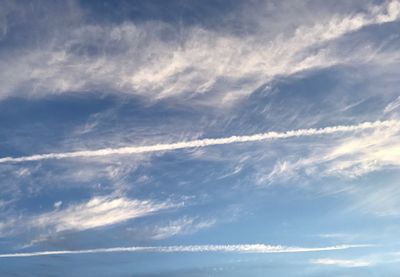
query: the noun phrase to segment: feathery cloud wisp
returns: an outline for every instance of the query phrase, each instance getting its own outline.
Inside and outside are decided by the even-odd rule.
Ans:
[[[105,253],[120,252],[154,252],[163,253],[186,252],[220,252],[243,253],[287,253],[312,252],[342,250],[351,248],[366,247],[371,245],[340,245],[324,247],[307,248],[305,247],[294,247],[277,245],[255,244],[239,244],[237,245],[195,245],[179,246],[129,247],[101,248],[96,249],[78,250],[45,251],[37,252],[18,253],[0,254],[0,258],[15,257],[22,257],[41,256],[54,255],[77,254]]]
[[[174,236],[180,234],[191,234],[203,229],[209,228],[215,225],[216,221],[215,219],[205,220],[201,220],[194,218],[185,217],[177,220],[170,221],[165,225],[158,225],[152,228],[150,228],[146,231],[151,239],[163,239]]]
[[[278,161],[270,172],[266,175],[261,177],[259,182],[272,182],[278,179],[286,180],[292,178],[298,178],[301,171],[310,177],[323,176],[340,176],[344,177],[355,178],[371,172],[387,168],[400,167],[400,162],[399,158],[400,154],[400,130],[397,126],[393,128],[377,129],[356,136],[342,137],[332,143],[325,143],[318,145],[313,145],[309,155],[303,155],[291,160]]]
[[[170,201],[158,202],[147,200],[130,199],[123,197],[94,197],[85,202],[71,205],[63,209],[57,207],[52,211],[36,215],[25,217],[21,217],[17,220],[11,220],[4,222],[0,222],[0,233],[16,233],[21,230],[31,229],[36,229],[47,230],[51,233],[55,232],[72,231],[80,231],[112,225],[124,222],[133,219],[146,216],[169,209],[174,208],[181,207],[183,203],[171,203]]]
[[[237,143],[251,142],[276,139],[280,139],[298,137],[314,136],[321,135],[332,134],[340,132],[350,132],[376,128],[400,128],[400,122],[396,120],[391,120],[387,121],[366,122],[356,125],[341,125],[328,127],[317,129],[313,128],[309,129],[305,129],[293,130],[285,132],[269,132],[245,136],[233,136],[224,138],[208,139],[203,139],[165,144],[159,144],[147,146],[135,146],[116,148],[110,148],[95,150],[88,150],[72,152],[58,153],[41,154],[29,156],[17,157],[8,157],[0,158],[0,163],[12,162],[12,163],[53,159],[75,158],[80,157],[94,157],[112,155],[129,155],[152,152],[168,151],[182,149]]]
[[[96,197],[85,203],[74,205],[62,210],[55,209],[57,210],[34,217],[31,225],[39,227],[54,227],[56,231],[71,230],[83,230],[115,224],[134,218],[145,216],[155,212],[177,206],[170,203],[155,203],[151,201],[144,201],[121,198]]]

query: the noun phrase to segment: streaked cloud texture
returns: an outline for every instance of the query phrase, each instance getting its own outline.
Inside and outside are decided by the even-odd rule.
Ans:
[[[400,0],[332,1],[220,0],[166,1],[112,0],[22,1],[0,0],[0,276],[11,276],[364,276],[396,276],[399,271],[398,238],[400,209],[400,77]]]

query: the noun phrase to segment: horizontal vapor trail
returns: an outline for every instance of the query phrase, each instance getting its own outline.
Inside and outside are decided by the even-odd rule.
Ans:
[[[191,148],[238,143],[261,141],[266,140],[290,138],[330,134],[341,132],[349,132],[375,128],[391,127],[392,128],[399,128],[400,124],[400,121],[394,120],[384,121],[366,122],[356,125],[340,125],[316,129],[316,128],[294,130],[283,132],[269,132],[251,135],[241,136],[234,136],[223,138],[207,139],[203,139],[173,143],[152,145],[148,146],[133,146],[117,148],[108,148],[96,150],[89,150],[70,152],[58,153],[40,154],[28,156],[16,157],[6,157],[0,158],[0,163],[5,163],[10,162],[14,163],[30,161],[35,161],[51,159],[58,159],[82,157],[94,157],[112,155],[118,155],[137,154],[150,152],[169,151],[173,150]]]
[[[289,253],[312,252],[327,251],[342,250],[351,248],[368,247],[372,245],[361,244],[351,245],[338,245],[334,246],[310,248],[298,247],[291,247],[278,245],[256,244],[239,244],[237,245],[198,245],[176,246],[131,247],[101,248],[96,249],[76,250],[46,251],[36,252],[16,253],[0,254],[0,258],[24,257],[43,256],[56,255],[79,254],[109,253],[128,252],[145,252],[168,253],[197,252],[217,252],[240,253]]]

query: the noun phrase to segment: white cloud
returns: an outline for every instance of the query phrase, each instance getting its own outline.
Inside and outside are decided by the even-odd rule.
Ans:
[[[304,173],[308,176],[316,177],[329,176],[340,176],[354,178],[376,170],[400,166],[400,131],[398,127],[392,128],[377,128],[369,132],[360,133],[353,136],[345,137],[341,137],[330,142],[324,142],[322,143],[317,141],[312,144],[310,153],[301,157],[295,155],[291,155],[291,160],[281,160],[277,162],[270,172],[261,176],[259,181],[269,183],[281,179],[296,178],[299,173]]]
[[[8,157],[0,158],[0,163],[12,162],[13,163],[29,161],[35,161],[51,159],[58,159],[84,157],[95,157],[113,155],[129,155],[152,152],[170,151],[179,149],[183,149],[237,143],[251,142],[276,139],[282,139],[300,137],[315,136],[345,132],[351,132],[379,128],[391,128],[391,130],[398,130],[400,122],[395,120],[385,121],[366,122],[356,125],[344,125],[334,126],[317,129],[313,128],[307,129],[292,130],[280,133],[276,132],[270,132],[244,136],[233,136],[224,138],[208,139],[203,139],[166,144],[160,144],[145,146],[132,146],[117,148],[110,148],[95,150],[87,150],[72,152],[43,154],[21,157]]]
[[[334,259],[326,258],[323,258],[319,259],[311,260],[311,263],[321,265],[326,265],[344,267],[363,267],[370,266],[371,264],[371,262],[367,260],[363,260],[339,259]]]
[[[61,207],[62,203],[62,201],[58,201],[56,202],[55,202],[53,206],[54,206],[55,209],[57,209]]]
[[[167,209],[180,206],[182,204],[173,204],[169,202],[165,202],[159,203],[146,200],[133,200],[121,197],[120,198],[102,197],[95,197],[86,202],[68,206],[67,208],[59,209],[32,217],[25,221],[26,224],[32,227],[49,229],[53,229],[57,232],[68,230],[84,230],[106,226],[123,222],[132,219],[144,216]]]
[[[352,208],[357,210],[363,213],[371,214],[376,216],[395,217],[400,217],[400,189],[397,182],[392,183],[388,182],[390,183],[382,186],[370,188],[355,190],[353,203]]]
[[[164,225],[157,225],[150,231],[150,235],[152,239],[163,239],[174,236],[180,234],[191,234],[203,229],[209,228],[215,224],[217,220],[199,220],[192,218],[185,217],[180,219],[171,221]]]
[[[295,30],[289,30],[273,36],[269,30],[271,18],[260,16],[257,28],[254,33],[241,36],[220,33],[198,27],[186,27],[176,39],[162,40],[162,34],[174,28],[166,23],[154,22],[138,25],[126,22],[119,25],[108,26],[98,25],[83,25],[78,28],[63,31],[61,37],[55,37],[49,45],[19,54],[0,64],[0,68],[8,68],[0,71],[0,80],[3,88],[0,93],[3,97],[11,95],[22,88],[31,95],[102,89],[138,95],[153,100],[179,95],[187,99],[207,94],[207,100],[200,103],[211,105],[226,105],[250,93],[260,86],[276,77],[314,68],[325,67],[344,62],[351,62],[357,58],[365,59],[365,53],[352,53],[351,57],[340,58],[332,53],[335,49],[322,44],[369,25],[390,22],[398,20],[400,2],[391,1],[381,6],[372,6],[364,13],[349,15],[330,15],[327,19],[311,24],[302,24]],[[84,50],[91,46],[94,40],[104,47],[101,55],[82,55],[73,49]],[[118,51],[111,51],[113,45]],[[308,48],[316,46],[312,51]]]
[[[155,252],[164,253],[187,252],[222,252],[245,253],[286,253],[309,252],[331,251],[362,247],[368,247],[368,245],[342,245],[323,247],[310,248],[300,247],[294,247],[277,245],[255,244],[239,244],[237,245],[190,245],[168,246],[133,247],[127,247],[105,248],[82,250],[72,250],[50,251],[20,253],[0,254],[0,258],[15,257],[25,257],[38,256],[55,255],[78,254],[102,253],[123,252]]]
[[[400,142],[400,135],[399,130],[393,129],[387,129],[357,138],[350,139],[346,139],[340,144],[332,149],[324,158],[330,163],[326,173],[330,174],[343,174],[349,176],[359,176],[364,174],[384,167],[393,166],[400,166]]]
[[[323,234],[318,234],[317,236],[322,238],[329,239],[334,239],[349,240],[353,240],[358,237],[359,237],[359,235],[347,233],[321,233]]]
[[[17,219],[13,218],[9,218],[11,219],[4,220],[0,222],[0,237],[6,236],[10,234],[12,229],[15,225],[17,223]]]
[[[384,110],[384,113],[390,113],[399,109],[400,107],[400,95],[399,97],[387,105]]]

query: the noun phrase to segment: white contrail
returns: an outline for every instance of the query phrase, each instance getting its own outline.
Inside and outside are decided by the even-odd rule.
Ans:
[[[340,125],[316,129],[316,128],[294,130],[283,132],[269,132],[244,136],[234,136],[223,138],[207,139],[203,139],[165,144],[158,144],[147,146],[133,146],[117,148],[108,148],[96,150],[88,150],[71,152],[57,153],[40,154],[28,156],[16,157],[6,157],[0,158],[0,163],[14,162],[13,163],[29,161],[35,161],[51,159],[59,159],[81,157],[91,157],[112,155],[135,154],[150,152],[169,151],[179,149],[202,147],[245,142],[249,142],[296,137],[310,136],[356,131],[375,128],[400,128],[400,121],[396,120],[366,122],[356,125]]]
[[[372,245],[361,244],[351,245],[340,245],[324,247],[307,248],[303,247],[293,247],[277,245],[257,244],[239,244],[237,245],[197,245],[175,246],[161,246],[139,247],[127,247],[103,248],[80,250],[43,251],[39,252],[13,253],[0,254],[0,258],[24,257],[56,255],[79,254],[108,253],[117,252],[153,252],[162,253],[197,252],[219,252],[242,253],[289,253],[312,252],[327,251],[342,250],[351,248],[368,247]]]

